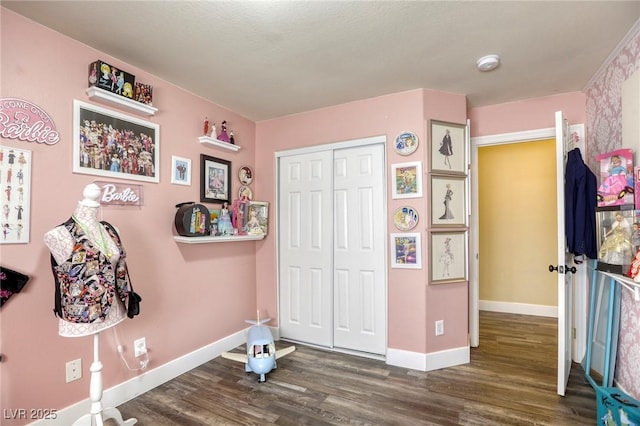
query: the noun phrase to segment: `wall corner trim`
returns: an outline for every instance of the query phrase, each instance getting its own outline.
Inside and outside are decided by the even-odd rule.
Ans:
[[[470,363],[470,346],[455,348],[426,354],[390,348],[387,350],[386,361],[387,364],[421,371],[430,371],[454,366],[464,364]]]

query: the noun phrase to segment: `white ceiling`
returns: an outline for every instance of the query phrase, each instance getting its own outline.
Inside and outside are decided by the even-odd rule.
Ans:
[[[640,1],[227,1],[2,1],[1,5],[129,64],[133,65],[254,121],[260,121],[362,99],[420,88],[467,94],[469,106],[482,106],[536,97],[582,90],[640,17]],[[502,57],[500,68],[488,73],[477,72],[475,65],[478,57],[495,53]]]

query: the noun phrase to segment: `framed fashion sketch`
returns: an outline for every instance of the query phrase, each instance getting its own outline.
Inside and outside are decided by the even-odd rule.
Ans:
[[[31,193],[32,158],[31,151],[5,146],[0,146],[0,181],[2,185],[2,235],[0,239],[0,244],[14,244],[29,243],[30,237],[30,221],[31,211],[30,207]]]
[[[158,183],[160,179],[159,154],[160,145],[159,138],[159,125],[142,119],[80,101],[74,99],[73,138],[73,172],[108,177]]]
[[[430,120],[430,146],[428,152],[430,156],[430,168],[431,172],[443,172],[455,174],[462,174],[466,175],[468,165],[466,139],[466,126],[462,124],[449,123],[434,120]]]
[[[467,211],[466,177],[458,176],[447,176],[431,175],[430,179],[431,213],[431,227],[445,227],[466,226],[467,222]]]
[[[464,231],[440,232],[432,232],[430,236],[429,250],[430,256],[430,284],[442,284],[467,281],[467,230]]]
[[[171,183],[174,184],[190,186],[191,184],[191,160],[189,159],[176,156],[172,156],[171,175]]]
[[[231,202],[231,162],[223,159],[217,158],[203,154],[200,155],[201,165],[200,198],[200,202],[218,203]]]
[[[422,268],[421,241],[421,233],[390,233],[391,243],[391,268],[420,269]]]
[[[416,162],[412,162],[392,164],[392,199],[413,198],[417,198],[422,197],[422,163],[418,161]]]

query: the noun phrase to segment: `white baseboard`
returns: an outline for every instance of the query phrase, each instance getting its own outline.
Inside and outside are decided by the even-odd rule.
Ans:
[[[246,330],[242,330],[153,369],[111,388],[103,390],[101,402],[104,409],[116,407],[219,356],[223,352],[228,351],[246,343]],[[449,350],[426,354],[394,349],[388,349],[386,359],[387,364],[422,371],[429,371],[462,364],[470,363],[470,347],[466,346]],[[74,424],[77,420],[90,413],[91,402],[88,398],[64,408],[56,412],[56,419],[45,419],[29,424],[40,426],[68,426]],[[279,338],[278,328],[271,328],[275,341]]]
[[[430,371],[458,365],[470,363],[470,346],[463,347],[426,354],[396,349],[387,349],[386,364],[422,371]]]
[[[480,300],[479,303],[479,310],[508,313],[538,316],[558,318],[558,311],[557,306],[537,305],[520,303],[496,301]]]
[[[125,382],[103,391],[103,395],[101,401],[104,408],[116,407],[152,389],[217,357],[223,352],[228,351],[246,343],[246,329],[229,336],[208,345],[146,372]],[[92,402],[88,398],[56,412],[56,419],[47,419],[38,421],[30,424],[41,426],[69,426],[90,412]]]

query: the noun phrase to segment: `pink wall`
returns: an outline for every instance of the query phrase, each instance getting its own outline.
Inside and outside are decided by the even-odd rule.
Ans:
[[[469,109],[469,118],[471,122],[471,137],[509,133],[555,127],[555,112],[561,110],[570,123],[585,123],[586,118],[585,107],[585,98],[584,94],[578,92],[539,98]]]
[[[409,157],[400,156],[392,148],[387,148],[387,167],[390,174],[390,164],[410,161],[423,160],[423,171],[428,167],[425,148],[427,144],[427,118],[465,123],[466,101],[464,96],[429,90],[416,90],[359,101],[258,123],[256,146],[256,174],[259,178],[256,188],[261,198],[267,198],[270,203],[275,203],[275,152],[289,149],[343,141],[378,135],[386,135],[389,147],[392,140],[403,131],[410,130],[418,135],[420,142],[418,150]],[[427,285],[428,265],[421,270],[391,269],[388,263],[388,347],[421,353],[467,346],[467,284],[432,287]],[[276,246],[274,234],[259,244],[260,248],[257,253],[258,276],[264,277],[258,284],[258,305],[275,312],[277,303]],[[408,203],[423,212],[427,212],[427,199],[391,200],[391,188],[387,188],[388,194],[388,218],[401,205]],[[437,319],[444,319],[447,325],[447,334],[437,338],[433,334],[433,322]],[[423,221],[422,232],[423,254],[428,252],[428,234],[425,230]],[[428,183],[425,174],[422,191],[426,194]],[[387,232],[397,232],[390,221],[387,226]]]
[[[595,157],[600,153],[608,152],[622,147],[622,83],[630,76],[640,69],[640,31],[637,31],[628,41],[603,71],[594,80],[586,91],[587,107],[587,154],[585,160],[592,170],[597,170]],[[615,377],[616,383],[637,399],[640,399],[640,303],[636,302],[630,292],[622,289],[620,331]],[[640,154],[635,152],[636,165],[640,163]],[[637,146],[640,141],[635,141]]]
[[[465,111],[465,97],[424,89],[370,99],[256,124],[141,71],[1,8],[1,96],[23,98],[40,106],[52,117],[63,140],[52,146],[2,139],[2,145],[32,150],[34,163],[31,202],[31,243],[2,246],[2,265],[30,275],[31,279],[22,293],[15,296],[1,310],[0,372],[1,408],[61,408],[88,397],[88,368],[92,355],[91,338],[68,339],[57,336],[57,321],[51,312],[53,301],[53,282],[49,264],[49,254],[42,241],[43,234],[69,217],[87,184],[96,179],[92,176],[71,173],[72,99],[90,102],[84,93],[87,64],[99,58],[134,73],[139,80],[154,85],[155,106],[160,111],[148,120],[160,124],[160,184],[143,183],[145,205],[141,208],[103,207],[103,217],[118,227],[127,250],[129,267],[135,288],[142,296],[142,314],[118,327],[118,336],[129,354],[134,338],[147,337],[152,369],[244,328],[243,319],[253,317],[257,307],[276,318],[275,232],[258,242],[193,245],[180,245],[174,241],[173,221],[176,202],[199,201],[199,153],[232,160],[234,178],[240,165],[253,165],[256,177],[252,186],[256,199],[275,202],[275,151],[386,134],[388,142],[405,129],[414,131],[420,137],[420,148],[408,158],[387,150],[387,165],[421,158],[425,171],[428,119],[463,123],[468,112],[472,122],[472,136],[519,131],[553,126],[553,111],[563,109],[571,122],[585,122],[584,95],[575,93]],[[419,271],[389,269],[389,347],[423,354],[467,345],[467,284],[427,286],[427,267]],[[242,149],[237,154],[197,144],[204,115],[217,122],[227,119]],[[122,367],[115,350],[115,335],[109,330],[102,335],[102,357],[105,389],[135,376]],[[168,173],[172,154],[192,159],[192,187],[171,185]],[[64,384],[64,363],[82,357],[85,375],[81,381]],[[432,324],[437,319],[445,319],[448,333],[435,339]],[[622,377],[626,386],[638,392],[638,375],[627,369],[630,378]],[[388,199],[389,216],[404,201]],[[425,197],[410,203],[423,211],[428,210]],[[427,253],[427,231],[422,227],[423,253]],[[53,73],[44,64],[57,64]],[[637,337],[637,328],[629,333]],[[389,222],[387,232],[394,231]]]
[[[136,290],[142,296],[141,315],[117,327],[117,333],[130,358],[134,339],[145,336],[151,357],[150,370],[244,328],[244,319],[255,317],[255,242],[187,245],[175,243],[173,225],[176,203],[199,200],[199,157],[201,153],[233,161],[233,189],[238,190],[237,169],[242,165],[254,165],[255,123],[167,83],[142,70],[135,68],[1,8],[2,64],[1,96],[22,98],[38,105],[53,118],[62,140],[51,146],[2,138],[1,145],[32,150],[33,165],[30,244],[2,245],[2,265],[31,276],[23,292],[12,297],[1,309],[1,352],[4,357],[0,364],[2,409],[61,408],[87,398],[89,386],[89,365],[92,359],[92,339],[58,337],[57,320],[52,313],[54,289],[48,251],[43,243],[43,234],[69,218],[82,194],[83,188],[92,181],[110,179],[72,173],[72,127],[73,99],[90,102],[85,93],[88,63],[100,59],[133,73],[138,80],[154,85],[154,105],[160,111],[148,121],[160,124],[160,183],[129,182],[143,184],[144,207],[103,207],[103,218],[118,227],[126,250],[131,279]],[[205,114],[217,123],[226,118],[242,149],[238,153],[201,146],[197,141]],[[113,331],[102,332],[101,345],[105,390],[136,375],[123,368],[117,355]],[[170,184],[171,155],[190,158],[192,162],[192,183],[190,187]],[[65,362],[82,357],[84,378],[65,385]]]

